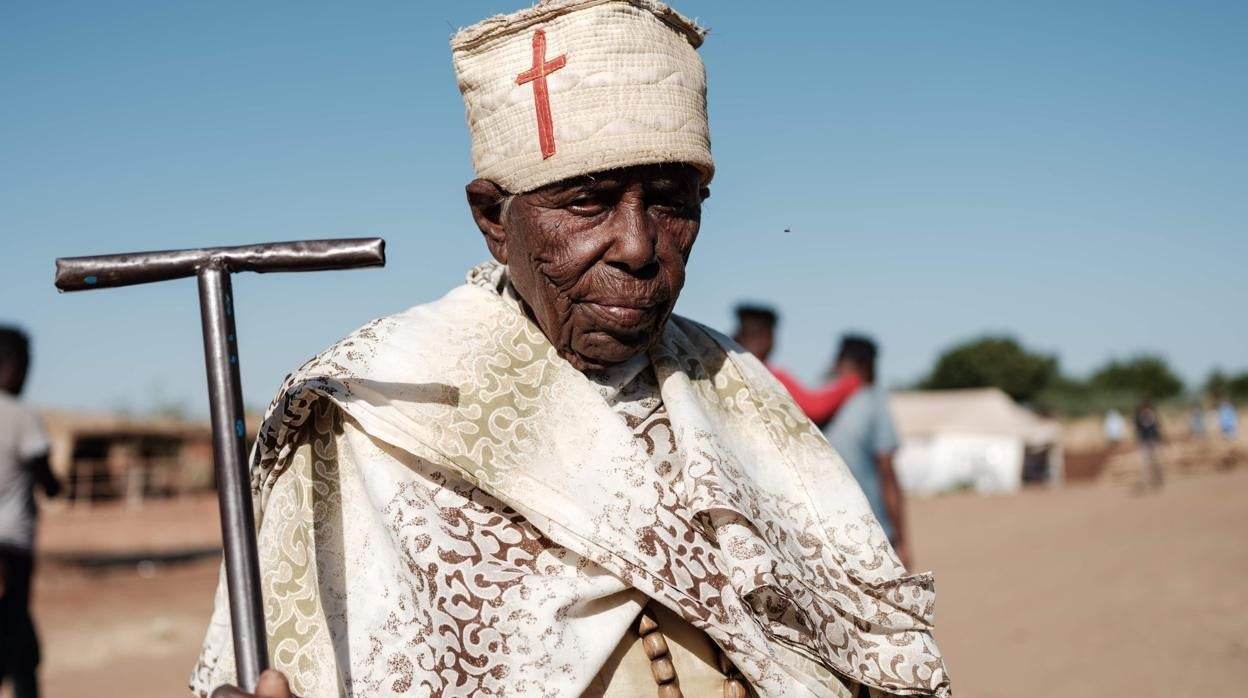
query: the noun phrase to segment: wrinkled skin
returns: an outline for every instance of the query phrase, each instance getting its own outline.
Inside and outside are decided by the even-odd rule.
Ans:
[[[701,203],[708,195],[694,166],[669,164],[631,167],[563,181],[515,197],[505,208],[507,193],[491,181],[476,179],[465,188],[473,215],[494,258],[508,267],[509,275],[530,316],[561,355],[580,371],[591,371],[619,364],[646,351],[657,341],[683,287],[686,264],[700,228]]]

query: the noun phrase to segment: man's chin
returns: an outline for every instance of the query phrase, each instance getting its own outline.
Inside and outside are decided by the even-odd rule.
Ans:
[[[593,331],[582,335],[573,344],[571,355],[565,357],[580,371],[605,369],[626,362],[635,357],[646,352],[653,343],[658,334],[650,331],[633,334],[619,335],[605,331]]]

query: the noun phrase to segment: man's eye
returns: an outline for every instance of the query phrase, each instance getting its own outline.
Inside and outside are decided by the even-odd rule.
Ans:
[[[675,215],[686,215],[690,213],[692,207],[687,201],[680,199],[660,199],[651,204],[651,206],[664,213]]]
[[[601,202],[593,197],[587,196],[578,196],[569,201],[565,207],[574,212],[584,214],[596,213],[601,211],[603,206]]]

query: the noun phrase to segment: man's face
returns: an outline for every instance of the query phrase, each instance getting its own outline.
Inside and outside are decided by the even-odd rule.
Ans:
[[[705,195],[697,169],[686,165],[632,167],[564,181],[513,198],[506,213],[489,207],[502,194],[493,183],[477,180],[468,186],[470,204],[495,258],[507,265],[511,280],[534,320],[564,358],[584,372],[621,363],[647,350],[657,340],[683,286],[686,263],[700,227],[701,202]]]
[[[27,373],[27,362],[19,359],[11,359],[9,360],[0,360],[0,391],[15,396],[22,394]]]
[[[861,378],[865,378],[864,372],[861,366],[855,361],[848,357],[842,356],[837,358],[834,364],[833,370],[836,375],[841,377],[853,375]]]
[[[774,347],[774,332],[771,328],[743,326],[734,337],[735,341],[761,361],[765,363]]]

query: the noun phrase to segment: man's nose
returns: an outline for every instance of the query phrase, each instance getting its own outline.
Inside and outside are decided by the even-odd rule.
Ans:
[[[616,208],[610,222],[613,236],[611,245],[604,258],[608,264],[632,275],[648,278],[657,272],[657,228],[645,213],[644,206],[640,202],[622,201]]]

